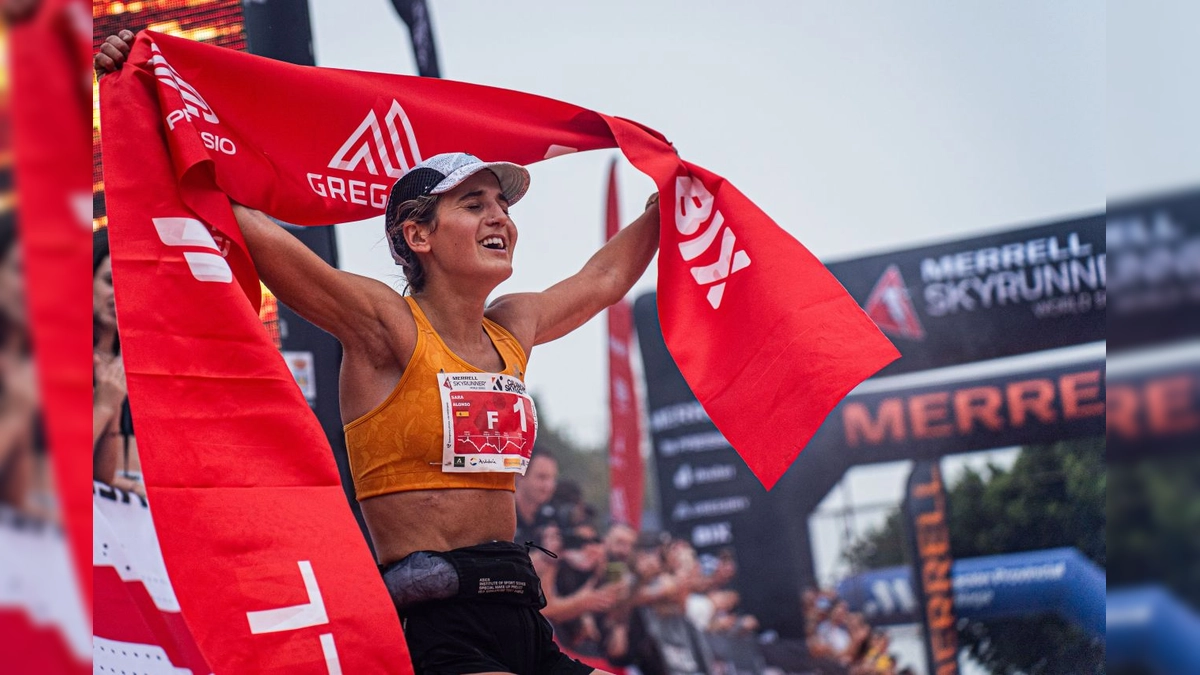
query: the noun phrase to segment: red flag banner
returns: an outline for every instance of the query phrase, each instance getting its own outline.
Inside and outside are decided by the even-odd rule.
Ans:
[[[640,413],[630,360],[630,350],[632,343],[632,308],[625,299],[607,309],[608,333],[610,427],[609,467],[610,471],[610,509],[613,521],[623,523],[640,530],[643,495],[643,470],[640,449]],[[610,164],[606,201],[606,240],[614,237],[620,229],[619,203],[616,176],[616,160]]]
[[[840,398],[898,354],[816,258],[721,177],[681,159],[662,135],[632,122],[538,96],[444,80],[300,67],[145,31],[139,35],[126,67],[101,81],[102,142],[114,274],[131,402],[138,420],[139,447],[156,517],[173,524],[158,535],[180,604],[205,657],[216,672],[300,673],[351,672],[404,672],[397,664],[406,658],[398,621],[341,491],[333,458],[317,422],[257,319],[259,282],[229,207],[230,198],[286,221],[310,225],[355,221],[380,214],[394,179],[422,158],[451,150],[526,164],[569,153],[616,146],[656,183],[662,196],[659,277],[660,315],[668,345],[701,403],[763,483],[772,486]],[[286,606],[298,619],[267,613]]]
[[[88,339],[91,279],[89,273],[91,206],[91,180],[85,165],[88,161],[90,103],[91,13],[82,0],[45,0],[25,19],[12,25],[10,38],[13,90],[12,114],[15,157],[15,178],[19,195],[18,222],[28,300],[28,311],[49,448],[57,492],[86,611],[90,617],[91,575],[88,560],[90,520],[86,488],[90,481],[90,416],[84,413],[90,406],[91,361]]]

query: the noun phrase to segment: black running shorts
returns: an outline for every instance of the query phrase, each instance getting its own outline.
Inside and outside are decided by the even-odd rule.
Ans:
[[[538,579],[525,547],[511,542],[493,542],[446,552],[419,551],[381,571],[402,621],[410,655],[417,675],[458,675],[489,672],[504,672],[519,675],[587,675],[594,669],[564,655],[554,641],[551,625],[538,611],[545,603]]]
[[[402,616],[405,635],[416,675],[462,675],[468,673],[505,672],[517,675],[586,675],[594,669],[564,655],[554,641],[550,624],[535,608],[516,605],[458,600],[445,600],[423,605],[409,610]]]

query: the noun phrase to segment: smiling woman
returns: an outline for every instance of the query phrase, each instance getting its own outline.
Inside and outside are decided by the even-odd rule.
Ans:
[[[552,631],[538,611],[546,603],[526,547],[515,542],[514,478],[528,467],[536,433],[536,412],[522,382],[531,348],[566,334],[624,296],[652,259],[657,243],[657,208],[653,198],[642,217],[597,253],[579,273],[540,293],[508,295],[486,304],[489,294],[512,274],[518,231],[508,211],[527,191],[530,179],[524,167],[502,162],[486,163],[464,152],[433,156],[410,170],[391,188],[384,225],[394,261],[404,269],[411,295],[402,296],[380,282],[332,269],[262,214],[236,205],[234,211],[261,277],[283,302],[339,338],[344,348],[340,392],[347,447],[357,494],[388,587],[405,626],[407,641],[417,672],[522,672],[589,673],[592,669],[561,654],[552,639]],[[461,602],[486,593],[488,603]]]
[[[503,217],[490,220],[492,228],[486,231],[480,245],[489,249],[509,253],[509,276],[511,272],[511,249],[515,246],[516,230],[508,216],[509,206],[524,196],[529,184],[529,174],[523,167],[503,162],[484,163],[465,153],[441,154],[419,164],[396,184],[386,210],[385,226],[393,257],[402,267],[411,290],[418,293],[424,288],[426,277],[424,266],[407,239],[404,225],[409,222],[419,235],[432,235],[437,227],[437,207],[439,196],[455,189],[456,196],[447,215],[464,216],[469,220],[474,216],[485,212],[493,202]],[[423,236],[416,241],[425,253],[429,253]]]

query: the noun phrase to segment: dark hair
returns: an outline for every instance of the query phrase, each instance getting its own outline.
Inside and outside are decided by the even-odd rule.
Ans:
[[[561,479],[557,483],[554,495],[551,500],[554,504],[565,505],[569,504],[572,505],[582,502],[583,497],[582,488],[576,481],[569,479]]]
[[[18,236],[16,222],[16,213],[12,210],[0,213],[0,258],[7,256],[17,242]]]
[[[426,227],[432,232],[436,227],[436,209],[439,199],[438,195],[423,195],[397,204],[390,199],[385,212],[385,230],[391,246],[406,277],[408,289],[415,293],[423,290],[426,282],[425,271],[414,251],[409,246],[403,232],[403,224],[410,221]]]
[[[93,231],[93,276],[95,276],[96,272],[103,261],[111,256],[107,228],[102,228]]]
[[[535,459],[539,458],[553,460],[557,465],[557,457],[553,451],[535,446],[535,450],[530,459],[530,464]]]
[[[93,230],[93,278],[95,278],[97,271],[104,260],[110,258],[111,254],[107,227]],[[114,341],[114,354],[120,354],[120,342],[118,333]],[[94,318],[93,337],[93,347],[96,347],[96,339],[95,320]]]

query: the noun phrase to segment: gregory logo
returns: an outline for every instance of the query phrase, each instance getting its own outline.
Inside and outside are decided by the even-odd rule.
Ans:
[[[381,126],[375,111],[371,110],[330,161],[328,168],[352,172],[364,169],[373,175],[383,175],[396,179],[422,160],[410,120],[400,104],[393,99],[392,105],[383,118],[388,134],[386,144]],[[401,139],[397,122],[403,129],[408,149]]]
[[[869,317],[887,334],[917,340],[923,339],[925,334],[903,279],[897,266],[893,264],[887,268],[874,287],[864,308]]]
[[[382,123],[376,111],[372,108],[336,152],[328,164],[328,169],[359,175],[365,173],[381,179],[377,181],[315,173],[306,174],[310,187],[318,196],[383,209],[392,183],[422,159],[412,124],[402,106],[393,99],[390,108],[383,114]]]
[[[194,118],[202,118],[206,121],[215,124],[219,123],[219,119],[211,107],[193,86],[187,83],[162,55],[157,45],[152,43],[151,47],[153,54],[148,62],[154,67],[154,73],[159,82],[176,90],[179,94],[183,102],[183,108],[169,112],[165,120],[172,131],[176,123],[180,121],[190,121]]]

